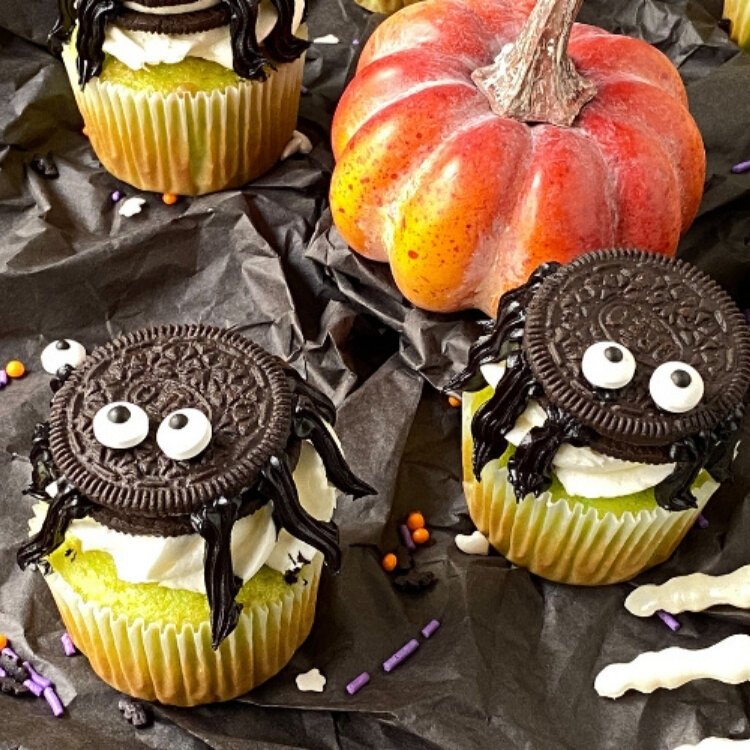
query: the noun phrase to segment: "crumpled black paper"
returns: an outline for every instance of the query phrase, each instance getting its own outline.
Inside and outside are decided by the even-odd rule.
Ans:
[[[116,189],[128,196],[141,194],[104,173],[88,145],[62,65],[47,52],[44,41],[54,17],[54,0],[3,0],[0,4],[0,363],[20,357],[30,372],[0,393],[0,631],[55,684],[68,709],[64,719],[54,719],[44,701],[0,696],[0,748],[324,748],[671,748],[709,736],[750,737],[749,688],[702,680],[679,689],[607,700],[596,697],[592,681],[602,666],[672,645],[703,648],[750,626],[750,614],[726,608],[679,616],[683,628],[674,635],[657,619],[638,620],[621,606],[632,585],[580,588],[547,583],[498,557],[466,557],[452,544],[455,533],[471,531],[460,485],[458,414],[436,390],[460,367],[480,314],[433,315],[411,308],[393,286],[388,269],[351,254],[331,225],[326,193],[333,161],[328,142],[330,118],[362,44],[378,20],[348,0],[311,0],[310,37],[336,34],[339,44],[314,44],[308,57],[299,126],[315,144],[312,154],[294,156],[242,191],[229,191],[165,206],[150,193],[143,213],[127,220],[116,212],[109,196]],[[354,470],[381,490],[379,497],[341,501],[337,515],[345,550],[342,573],[324,576],[313,633],[286,669],[254,692],[226,704],[187,709],[156,706],[154,726],[138,731],[120,717],[117,694],[94,676],[84,657],[63,657],[57,611],[40,575],[17,570],[14,552],[26,533],[30,504],[21,494],[29,479],[28,449],[34,423],[46,417],[50,392],[38,358],[45,343],[59,337],[75,338],[90,348],[126,331],[148,324],[191,321],[240,326],[247,335],[288,360],[340,404],[338,429]],[[750,57],[741,56],[718,25],[720,0],[585,0],[580,20],[648,40],[679,64],[708,152],[707,192],[699,216],[679,250],[730,289],[742,307],[750,307],[750,175],[731,175],[731,164],[750,158]],[[744,502],[750,482],[750,441],[744,441],[733,484],[724,486],[707,507],[708,530],[693,529],[670,561],[638,579],[651,582],[698,570],[721,574],[749,562],[750,506]],[[418,566],[439,578],[436,587],[417,596],[398,593],[379,566],[380,553],[396,546],[398,523],[416,507],[426,515],[434,543],[418,552]],[[387,676],[379,664],[435,617],[443,624],[406,664]],[[298,692],[293,677],[315,665],[329,678],[323,694]],[[48,181],[28,167],[35,154],[52,152],[61,177]],[[373,679],[355,698],[345,694],[343,685],[365,669]]]

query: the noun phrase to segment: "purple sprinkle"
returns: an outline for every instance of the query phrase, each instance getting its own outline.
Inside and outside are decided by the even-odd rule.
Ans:
[[[115,203],[119,202],[122,198],[123,197],[121,191],[117,190],[116,190],[111,193],[110,198],[113,203]]]
[[[663,610],[659,609],[655,613],[673,632],[677,632],[681,626],[678,620],[673,616],[669,613]]]
[[[32,681],[44,688],[52,686],[53,682],[36,671],[28,661],[24,661],[22,663],[23,667],[29,672]]]
[[[1,653],[12,658],[12,659],[20,661],[20,657],[18,655],[13,649],[7,646],[2,649]]]
[[[732,173],[737,174],[741,174],[750,171],[750,161],[745,161],[734,165],[731,169]]]
[[[402,540],[405,546],[410,550],[416,550],[416,545],[412,538],[411,533],[406,524],[402,524],[399,528]]]
[[[383,668],[385,672],[390,672],[398,666],[419,648],[419,643],[416,639],[412,639],[403,646],[383,663]]]
[[[424,638],[430,638],[440,626],[439,620],[433,619],[426,625],[422,628],[421,632]]]
[[[709,522],[703,514],[699,514],[696,519],[696,524],[700,529],[705,529],[709,527]]]
[[[368,672],[363,672],[346,685],[346,690],[349,695],[354,695],[371,680],[370,676]]]
[[[305,86],[303,84],[300,89],[302,95],[303,94],[304,95],[309,93],[309,89]]]
[[[66,631],[61,637],[61,641],[63,646],[64,652],[66,656],[73,656],[78,652],[69,633]]]
[[[7,673],[1,666],[0,668],[0,678],[4,678],[7,677]]]
[[[356,38],[352,40],[352,44],[353,46],[357,46],[360,44],[360,40]]]
[[[64,708],[59,698],[52,687],[48,687],[43,690],[43,696],[51,708],[54,716],[59,717],[64,713]]]
[[[40,697],[43,693],[44,687],[40,684],[31,679],[23,681],[23,684],[29,691],[37,697]]]
[[[6,371],[4,369],[0,369],[0,389],[4,388],[8,384],[9,378]]]

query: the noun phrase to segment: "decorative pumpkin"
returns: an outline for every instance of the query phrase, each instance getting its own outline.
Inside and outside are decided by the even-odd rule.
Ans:
[[[750,53],[750,3],[746,0],[725,0],[724,9],[724,17],[731,21],[730,34],[731,38],[738,43],[738,45]]]
[[[573,22],[582,0],[425,0],[396,13],[379,26],[364,49],[356,75],[341,98],[333,121],[332,138],[336,162],[330,194],[334,222],[350,246],[370,259],[390,262],[396,283],[404,295],[417,306],[442,313],[476,306],[494,316],[500,295],[521,284],[541,261],[566,261],[588,250],[615,246],[636,247],[671,255],[698,210],[705,174],[705,156],[701,136],[688,111],[685,91],[678,73],[666,57],[646,43]]]

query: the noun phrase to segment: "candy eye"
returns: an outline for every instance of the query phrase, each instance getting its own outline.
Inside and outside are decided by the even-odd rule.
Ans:
[[[619,389],[629,384],[632,380],[635,372],[636,364],[632,354],[627,348],[615,342],[605,341],[596,343],[588,347],[584,353],[581,364],[583,375],[590,384],[598,388],[611,389]]]
[[[690,365],[680,362],[673,361],[664,363],[657,367],[650,378],[649,389],[652,398],[658,407],[666,411],[674,413],[682,413],[693,409],[702,399],[704,392],[704,383],[700,374]]]
[[[161,423],[157,431],[156,437],[157,443],[164,454],[174,460],[186,460],[194,457],[201,453],[208,445],[212,436],[212,429],[208,418],[199,410],[192,408],[186,408],[172,412]]]
[[[80,366],[86,357],[86,349],[79,343],[70,339],[60,339],[52,342],[46,346],[41,355],[41,361],[43,369],[51,375],[55,375],[60,368],[66,365],[76,368]]]
[[[110,403],[100,409],[93,418],[93,429],[96,440],[106,447],[114,449],[125,449],[133,447],[141,443],[148,435],[149,427],[147,415],[143,409],[131,403],[122,401]]]

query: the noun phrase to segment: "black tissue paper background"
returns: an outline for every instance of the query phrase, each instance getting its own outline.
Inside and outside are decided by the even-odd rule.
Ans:
[[[326,195],[333,161],[328,141],[331,116],[362,44],[379,20],[348,0],[311,0],[310,38],[335,34],[339,44],[314,44],[307,60],[299,128],[313,139],[312,154],[294,156],[246,188],[180,201],[170,208],[150,193],[142,215],[121,218],[110,201],[112,190],[140,194],[103,172],[89,146],[62,65],[46,51],[45,36],[55,17],[53,0],[1,0],[0,5],[0,363],[19,357],[30,373],[0,392],[0,629],[20,653],[54,681],[68,711],[56,720],[44,701],[0,696],[0,748],[270,748],[671,748],[709,736],[750,737],[749,689],[701,679],[675,690],[601,700],[593,690],[593,678],[605,665],[669,646],[706,647],[750,626],[750,613],[725,607],[679,617],[683,628],[675,635],[657,619],[637,620],[621,606],[632,585],[578,588],[545,582],[497,556],[466,557],[453,545],[454,534],[473,530],[461,496],[459,415],[436,390],[458,369],[477,330],[478,314],[430,315],[405,304],[386,269],[351,254],[331,225]],[[65,336],[91,347],[140,326],[174,321],[240,326],[248,336],[289,361],[339,404],[339,432],[352,466],[381,493],[355,502],[342,498],[337,513],[345,555],[341,575],[324,575],[313,632],[287,668],[255,691],[229,703],[189,709],[155,706],[155,725],[138,731],[119,717],[118,694],[93,675],[84,656],[65,658],[59,640],[63,628],[42,576],[16,568],[15,551],[26,534],[31,502],[20,494],[29,481],[28,450],[34,424],[47,416],[50,391],[38,357],[46,342]],[[743,308],[750,307],[750,175],[731,175],[730,165],[750,158],[750,58],[740,54],[719,25],[720,0],[585,0],[580,20],[644,39],[662,49],[680,68],[708,153],[707,190],[699,216],[678,251],[724,284]],[[750,481],[750,448],[746,439],[737,461],[735,482],[723,486],[707,507],[708,530],[693,529],[670,561],[640,576],[639,583],[700,570],[720,574],[750,562],[750,508],[745,500]],[[379,566],[380,553],[395,546],[399,521],[417,507],[427,518],[434,542],[417,553],[418,565],[439,579],[433,590],[417,595],[399,594]],[[404,666],[387,676],[379,664],[435,617],[443,625]],[[322,694],[298,692],[293,678],[312,667],[319,667],[329,680]],[[48,181],[27,167],[34,156],[52,151],[61,175]],[[354,698],[344,692],[345,683],[366,669],[373,680]]]

